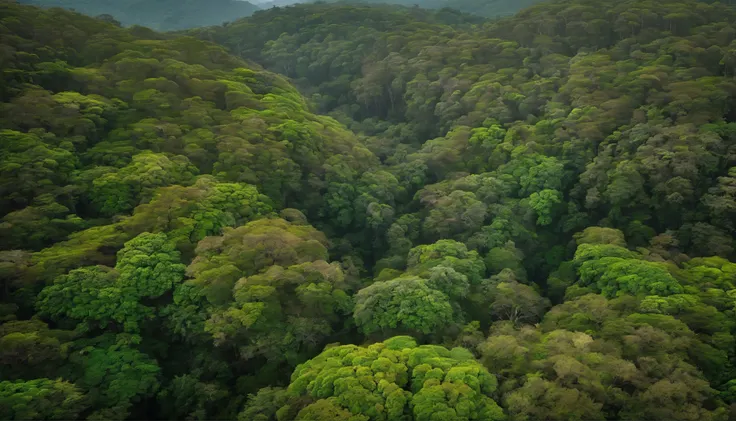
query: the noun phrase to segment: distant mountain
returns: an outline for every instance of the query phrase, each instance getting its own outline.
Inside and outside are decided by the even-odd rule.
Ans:
[[[74,10],[92,16],[96,16],[105,14],[110,15],[125,26],[140,25],[163,31],[184,29],[203,26],[217,25],[253,14],[259,7],[246,1],[235,0],[87,0],[19,0],[20,3],[31,4],[43,7],[58,7]]]
[[[288,6],[293,4],[302,3],[298,0],[258,0],[252,2],[263,9],[274,7],[279,7]]]
[[[426,0],[415,3],[422,7],[433,8],[440,8],[447,7],[456,9],[465,12],[491,18],[501,16],[510,16],[523,9],[538,3],[544,0]]]

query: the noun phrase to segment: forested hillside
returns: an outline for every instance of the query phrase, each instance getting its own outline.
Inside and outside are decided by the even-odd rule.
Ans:
[[[250,15],[260,8],[244,0],[17,0],[21,3],[30,4],[45,7],[58,7],[72,10],[92,16],[109,15],[114,19],[126,26],[139,25],[163,31],[176,30],[212,25],[217,25]]]
[[[419,7],[429,9],[436,9],[451,8],[463,12],[489,18],[495,18],[512,15],[517,12],[525,8],[545,0],[317,0],[303,3],[326,2],[328,3],[369,4],[392,4],[410,7]],[[271,4],[281,6],[289,4],[302,3],[291,0],[276,0],[269,3],[263,3],[259,4],[264,10]]]
[[[169,35],[63,11],[0,2],[0,283],[0,419],[159,419],[415,421],[736,420],[736,9],[692,0],[561,0],[538,5],[507,19],[488,20],[455,11],[381,5],[313,4],[265,10],[230,24]]]

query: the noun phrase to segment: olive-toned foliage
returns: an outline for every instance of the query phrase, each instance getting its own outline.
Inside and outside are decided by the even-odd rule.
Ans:
[[[734,207],[736,151],[736,9],[726,3],[689,0],[562,0],[545,2],[507,18],[490,20],[446,9],[324,2],[269,9],[226,25],[165,34],[139,26],[126,28],[109,15],[91,19],[69,11],[0,3],[0,417],[11,419],[228,419],[278,421],[305,420],[736,420],[736,283]],[[499,10],[506,1],[455,1],[460,9]],[[187,2],[171,13],[186,13],[198,2]],[[142,14],[156,6],[138,3]]]
[[[292,375],[291,383],[286,391],[286,404],[276,411],[279,420],[291,413],[296,413],[295,419],[324,419],[381,420],[396,419],[408,415],[415,420],[447,420],[456,419],[479,420],[503,420],[504,416],[501,409],[491,397],[497,386],[497,379],[476,362],[470,352],[462,348],[447,349],[440,346],[428,345],[418,346],[411,337],[399,336],[365,347],[347,345],[328,348],[313,359],[299,366]],[[246,406],[246,412],[259,403],[257,397],[252,397]]]
[[[82,391],[69,382],[40,378],[35,380],[25,381],[0,381],[0,415],[6,420],[29,420],[34,419],[63,420],[74,419],[89,406]]]

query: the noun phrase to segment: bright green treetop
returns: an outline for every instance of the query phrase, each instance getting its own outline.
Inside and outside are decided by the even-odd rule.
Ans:
[[[0,382],[0,418],[7,420],[31,420],[35,419],[54,420],[65,420],[76,419],[89,405],[82,391],[75,385],[66,381],[41,378],[28,381],[19,380],[14,382],[8,381]]]
[[[475,361],[471,353],[462,348],[449,349],[433,345],[418,346],[411,337],[399,336],[365,347],[346,345],[329,348],[313,359],[297,367],[288,388],[289,403],[278,410],[276,414],[279,420],[293,419],[308,420],[324,419],[333,420],[385,420],[406,419],[422,421],[479,420],[504,420],[504,413],[491,397],[497,386],[496,378]]]

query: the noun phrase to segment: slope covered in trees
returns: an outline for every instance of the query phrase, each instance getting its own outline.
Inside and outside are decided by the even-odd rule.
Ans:
[[[388,6],[313,4],[263,11],[229,25],[163,35],[142,27],[126,28],[66,11],[0,3],[3,67],[0,82],[0,419],[182,419],[297,420],[736,420],[736,132],[734,106],[736,63],[736,10],[724,5],[685,0],[604,2],[597,0],[565,0],[539,5],[508,19],[489,21],[454,11]]]
[[[265,10],[274,7],[281,7],[293,5],[301,3],[335,3],[353,5],[363,4],[366,5],[376,5],[385,4],[427,9],[454,9],[466,13],[488,18],[495,18],[512,15],[517,12],[525,8],[545,0],[310,0],[306,1],[292,0],[268,0],[266,1],[253,1],[252,3]]]
[[[145,26],[154,29],[164,31],[185,29],[200,26],[217,25],[250,15],[260,8],[244,0],[102,0],[19,0],[20,3],[30,4],[45,7],[59,7],[72,10],[92,16],[107,15],[126,26],[135,25]]]
[[[328,181],[348,172],[360,176],[377,167],[378,160],[335,120],[312,114],[298,92],[285,79],[231,57],[220,47],[185,37],[167,40],[144,28],[122,29],[102,21],[59,10],[45,10],[2,3],[1,26],[6,55],[1,88],[2,226],[2,362],[3,419],[98,417],[145,418],[158,414],[175,419],[203,413],[208,395],[234,406],[213,406],[224,414],[236,414],[240,402],[230,392],[239,377],[244,393],[274,377],[267,367],[259,375],[255,361],[273,361],[273,371],[282,363],[275,348],[258,342],[272,340],[274,323],[289,324],[311,357],[324,343],[332,326],[310,320],[349,312],[349,294],[335,298],[335,310],[311,310],[312,303],[321,303],[322,295],[352,290],[339,264],[328,262],[327,241],[298,210],[283,210],[293,205],[313,214],[321,213]],[[264,333],[241,358],[229,350],[211,349],[233,335],[234,311],[260,303],[269,284],[282,282],[286,275],[293,288],[283,292],[286,307],[298,294],[313,316],[297,310],[264,309],[262,327],[248,326]],[[227,243],[241,234],[259,239],[238,253],[250,253],[252,264],[236,259],[228,266],[218,254],[230,249]],[[231,295],[236,280],[271,268],[263,276],[263,286]],[[305,358],[297,351],[287,367]],[[230,232],[222,230],[265,218]],[[56,401],[69,402],[69,408],[56,408]],[[222,234],[226,244],[216,245],[218,236]],[[211,250],[198,241],[208,238]],[[203,402],[174,403],[197,398]]]
[[[496,18],[506,16],[510,16],[523,9],[545,0],[325,0],[317,0],[316,2],[339,3],[345,3],[354,4],[358,3],[373,4],[391,4],[409,7],[419,7],[429,9],[441,9],[448,8],[457,10],[466,13],[489,18]],[[312,3],[310,2],[299,2],[291,0],[278,0],[271,2],[258,4],[265,9],[270,5],[283,6],[298,3]]]
[[[396,10],[376,21],[381,8],[359,14],[353,7],[316,5],[262,12],[224,28],[199,29],[196,35],[222,43],[243,56],[255,58],[268,67],[291,77],[309,92],[320,107],[365,136],[369,146],[406,187],[418,206],[425,204],[425,241],[445,236],[486,242],[483,227],[524,200],[536,220],[532,227],[519,220],[515,243],[541,244],[546,236],[558,243],[559,235],[548,230],[572,233],[592,224],[611,224],[644,245],[652,236],[669,231],[675,232],[685,252],[731,256],[733,243],[728,187],[733,150],[730,124],[733,94],[730,23],[734,10],[720,4],[626,1],[604,7],[594,1],[544,3],[509,19],[479,25],[461,15]],[[451,216],[454,203],[476,212],[452,223],[440,224],[443,214]],[[479,201],[478,190],[485,184],[497,186],[481,193],[490,197]],[[262,28],[258,37],[245,37],[256,26]],[[507,212],[512,219],[525,212]],[[474,208],[471,199],[486,203]]]

